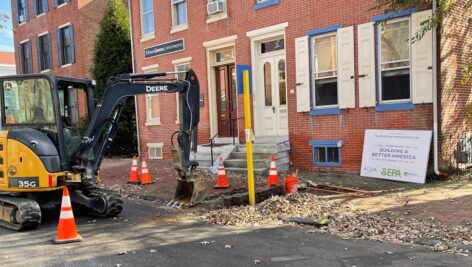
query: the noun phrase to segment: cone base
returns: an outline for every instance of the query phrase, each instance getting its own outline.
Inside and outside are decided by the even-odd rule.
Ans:
[[[229,185],[223,186],[218,186],[216,185],[212,188],[217,189],[222,189],[229,188]]]
[[[153,182],[141,182],[140,184],[142,185],[153,184],[155,183]]]
[[[137,182],[134,181],[130,181],[126,183],[129,184],[134,184],[139,185],[142,183],[140,182],[135,181]]]
[[[53,243],[56,244],[64,244],[69,243],[80,242],[84,239],[78,234],[77,233],[77,237],[69,239],[62,240],[58,240],[57,237],[53,240]]]

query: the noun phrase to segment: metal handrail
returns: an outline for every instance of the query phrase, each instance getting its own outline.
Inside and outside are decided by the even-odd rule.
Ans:
[[[241,117],[235,118],[236,119],[231,118],[231,113],[229,113],[230,117],[230,120],[220,129],[218,131],[213,137],[209,138],[210,146],[211,162],[211,166],[213,166],[213,161],[214,163],[213,156],[213,149],[214,139],[219,136],[220,133],[228,127],[228,124],[230,127],[231,136],[233,139],[233,145],[235,145],[235,135],[234,135],[232,126],[234,121],[237,121],[245,117]]]

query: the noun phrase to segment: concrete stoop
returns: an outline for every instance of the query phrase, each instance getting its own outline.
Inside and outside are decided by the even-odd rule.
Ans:
[[[272,156],[276,158],[277,171],[285,171],[289,169],[290,165],[289,150],[290,152],[290,144],[287,137],[278,137],[276,138],[257,138],[256,141],[253,145],[253,154],[254,170],[255,174],[264,175],[268,173]],[[223,158],[226,171],[241,172],[247,172],[246,148],[246,144],[238,144],[234,145],[230,144],[213,144],[213,166],[217,166],[220,157]],[[204,170],[215,171],[217,168],[212,168],[211,159],[211,148],[209,144],[207,145],[199,145],[196,154],[192,152],[191,156],[191,160],[195,160],[199,162],[198,170]]]

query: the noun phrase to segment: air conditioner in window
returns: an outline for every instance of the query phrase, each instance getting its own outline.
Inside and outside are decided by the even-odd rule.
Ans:
[[[23,15],[19,15],[19,22],[24,22],[25,20],[25,16]]]
[[[217,13],[226,12],[227,6],[227,1],[225,0],[215,0],[214,2],[208,3],[207,8],[208,15],[217,14]]]

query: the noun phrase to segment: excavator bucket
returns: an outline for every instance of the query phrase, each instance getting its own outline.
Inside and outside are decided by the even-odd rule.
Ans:
[[[191,207],[200,203],[204,201],[208,194],[209,190],[207,185],[203,177],[195,173],[195,170],[199,163],[191,162],[189,169],[182,167],[181,159],[182,155],[180,148],[177,146],[171,146],[171,150],[173,159],[173,166],[180,176],[177,180],[177,185],[173,200],[176,202],[182,203],[183,206]]]
[[[176,191],[174,196],[174,200],[179,202],[184,204],[183,205],[191,207],[204,201],[208,194],[209,190],[207,185],[205,181],[202,177],[200,177],[190,180],[178,179],[177,184]]]

